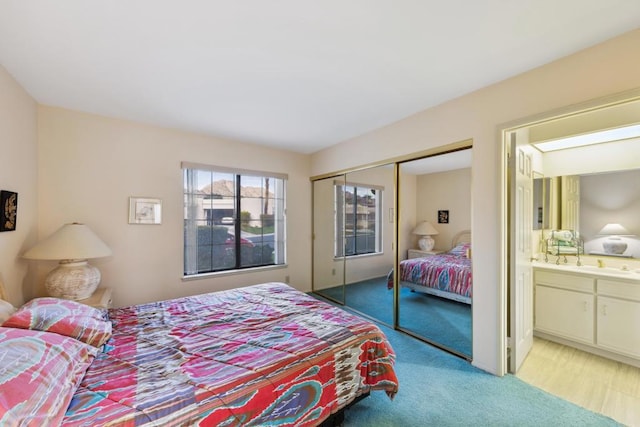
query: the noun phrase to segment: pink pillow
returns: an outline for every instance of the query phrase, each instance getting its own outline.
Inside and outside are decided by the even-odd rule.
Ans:
[[[110,322],[105,320],[102,311],[87,305],[73,301],[49,297],[33,299],[24,305],[3,323],[1,326],[52,332],[73,338],[96,347],[100,347],[112,336],[112,326]]]
[[[3,425],[32,425],[36,426],[61,425],[64,416],[71,399],[98,350],[96,348],[64,336],[46,332],[0,327],[0,358],[2,365],[0,372],[0,384],[5,391],[0,394],[0,420]]]
[[[450,250],[449,253],[450,254],[461,257],[469,257],[469,251],[471,247],[471,243],[460,243]]]

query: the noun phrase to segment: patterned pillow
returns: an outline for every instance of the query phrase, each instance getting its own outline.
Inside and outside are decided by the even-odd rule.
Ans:
[[[0,372],[0,387],[7,392],[0,393],[0,424],[9,426],[28,425],[32,426],[60,425],[71,400],[85,373],[97,353],[97,349],[68,337],[46,332],[0,327],[0,358],[2,365]]]
[[[32,300],[23,306],[1,325],[1,326],[52,332],[73,338],[96,347],[100,347],[111,337],[112,327],[110,322],[104,320],[104,316],[102,311],[84,304],[69,300],[46,297]]]
[[[450,254],[461,257],[469,257],[469,252],[471,247],[471,243],[467,242],[465,243],[461,243],[457,245],[449,251],[449,255]]]

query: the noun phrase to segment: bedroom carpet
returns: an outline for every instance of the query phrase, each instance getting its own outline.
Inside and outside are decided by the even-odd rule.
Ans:
[[[466,361],[380,324],[397,354],[396,369],[400,384],[399,392],[392,402],[383,392],[375,392],[346,411],[343,427],[449,426],[619,426],[614,420],[587,410],[549,394],[522,381],[511,375],[499,377],[481,371]]]
[[[406,288],[400,288],[400,317],[399,322],[402,327],[464,355],[472,356],[472,340],[471,309],[470,305],[416,292]],[[352,308],[390,326],[393,324],[393,292],[387,288],[386,277],[380,277],[346,285],[345,296],[348,307]],[[342,299],[342,291],[341,286],[322,290],[322,293],[338,299]]]

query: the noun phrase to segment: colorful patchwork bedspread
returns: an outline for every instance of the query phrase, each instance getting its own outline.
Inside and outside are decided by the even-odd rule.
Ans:
[[[244,288],[110,310],[109,314],[113,324],[113,334],[106,351],[98,354],[75,393],[64,419],[64,425],[172,426],[183,425],[222,426],[306,426],[316,425],[361,395],[371,390],[384,390],[392,398],[397,391],[398,383],[393,367],[395,355],[384,334],[373,324],[283,284],[269,283]]]
[[[401,261],[399,265],[400,269],[399,277],[400,281],[411,282],[423,286],[467,297],[472,297],[472,260],[465,256],[461,256],[445,253],[445,254],[409,259]],[[393,271],[388,274],[388,287],[393,288]]]

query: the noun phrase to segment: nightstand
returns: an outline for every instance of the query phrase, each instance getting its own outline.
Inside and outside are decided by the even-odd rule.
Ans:
[[[78,301],[78,302],[97,308],[103,309],[107,309],[111,307],[112,303],[112,292],[111,288],[105,287],[99,287],[92,295],[92,296],[86,299]]]
[[[417,249],[409,249],[408,252],[408,259],[424,257],[441,254],[445,252],[445,251],[438,250],[434,249],[429,251],[424,251]]]

